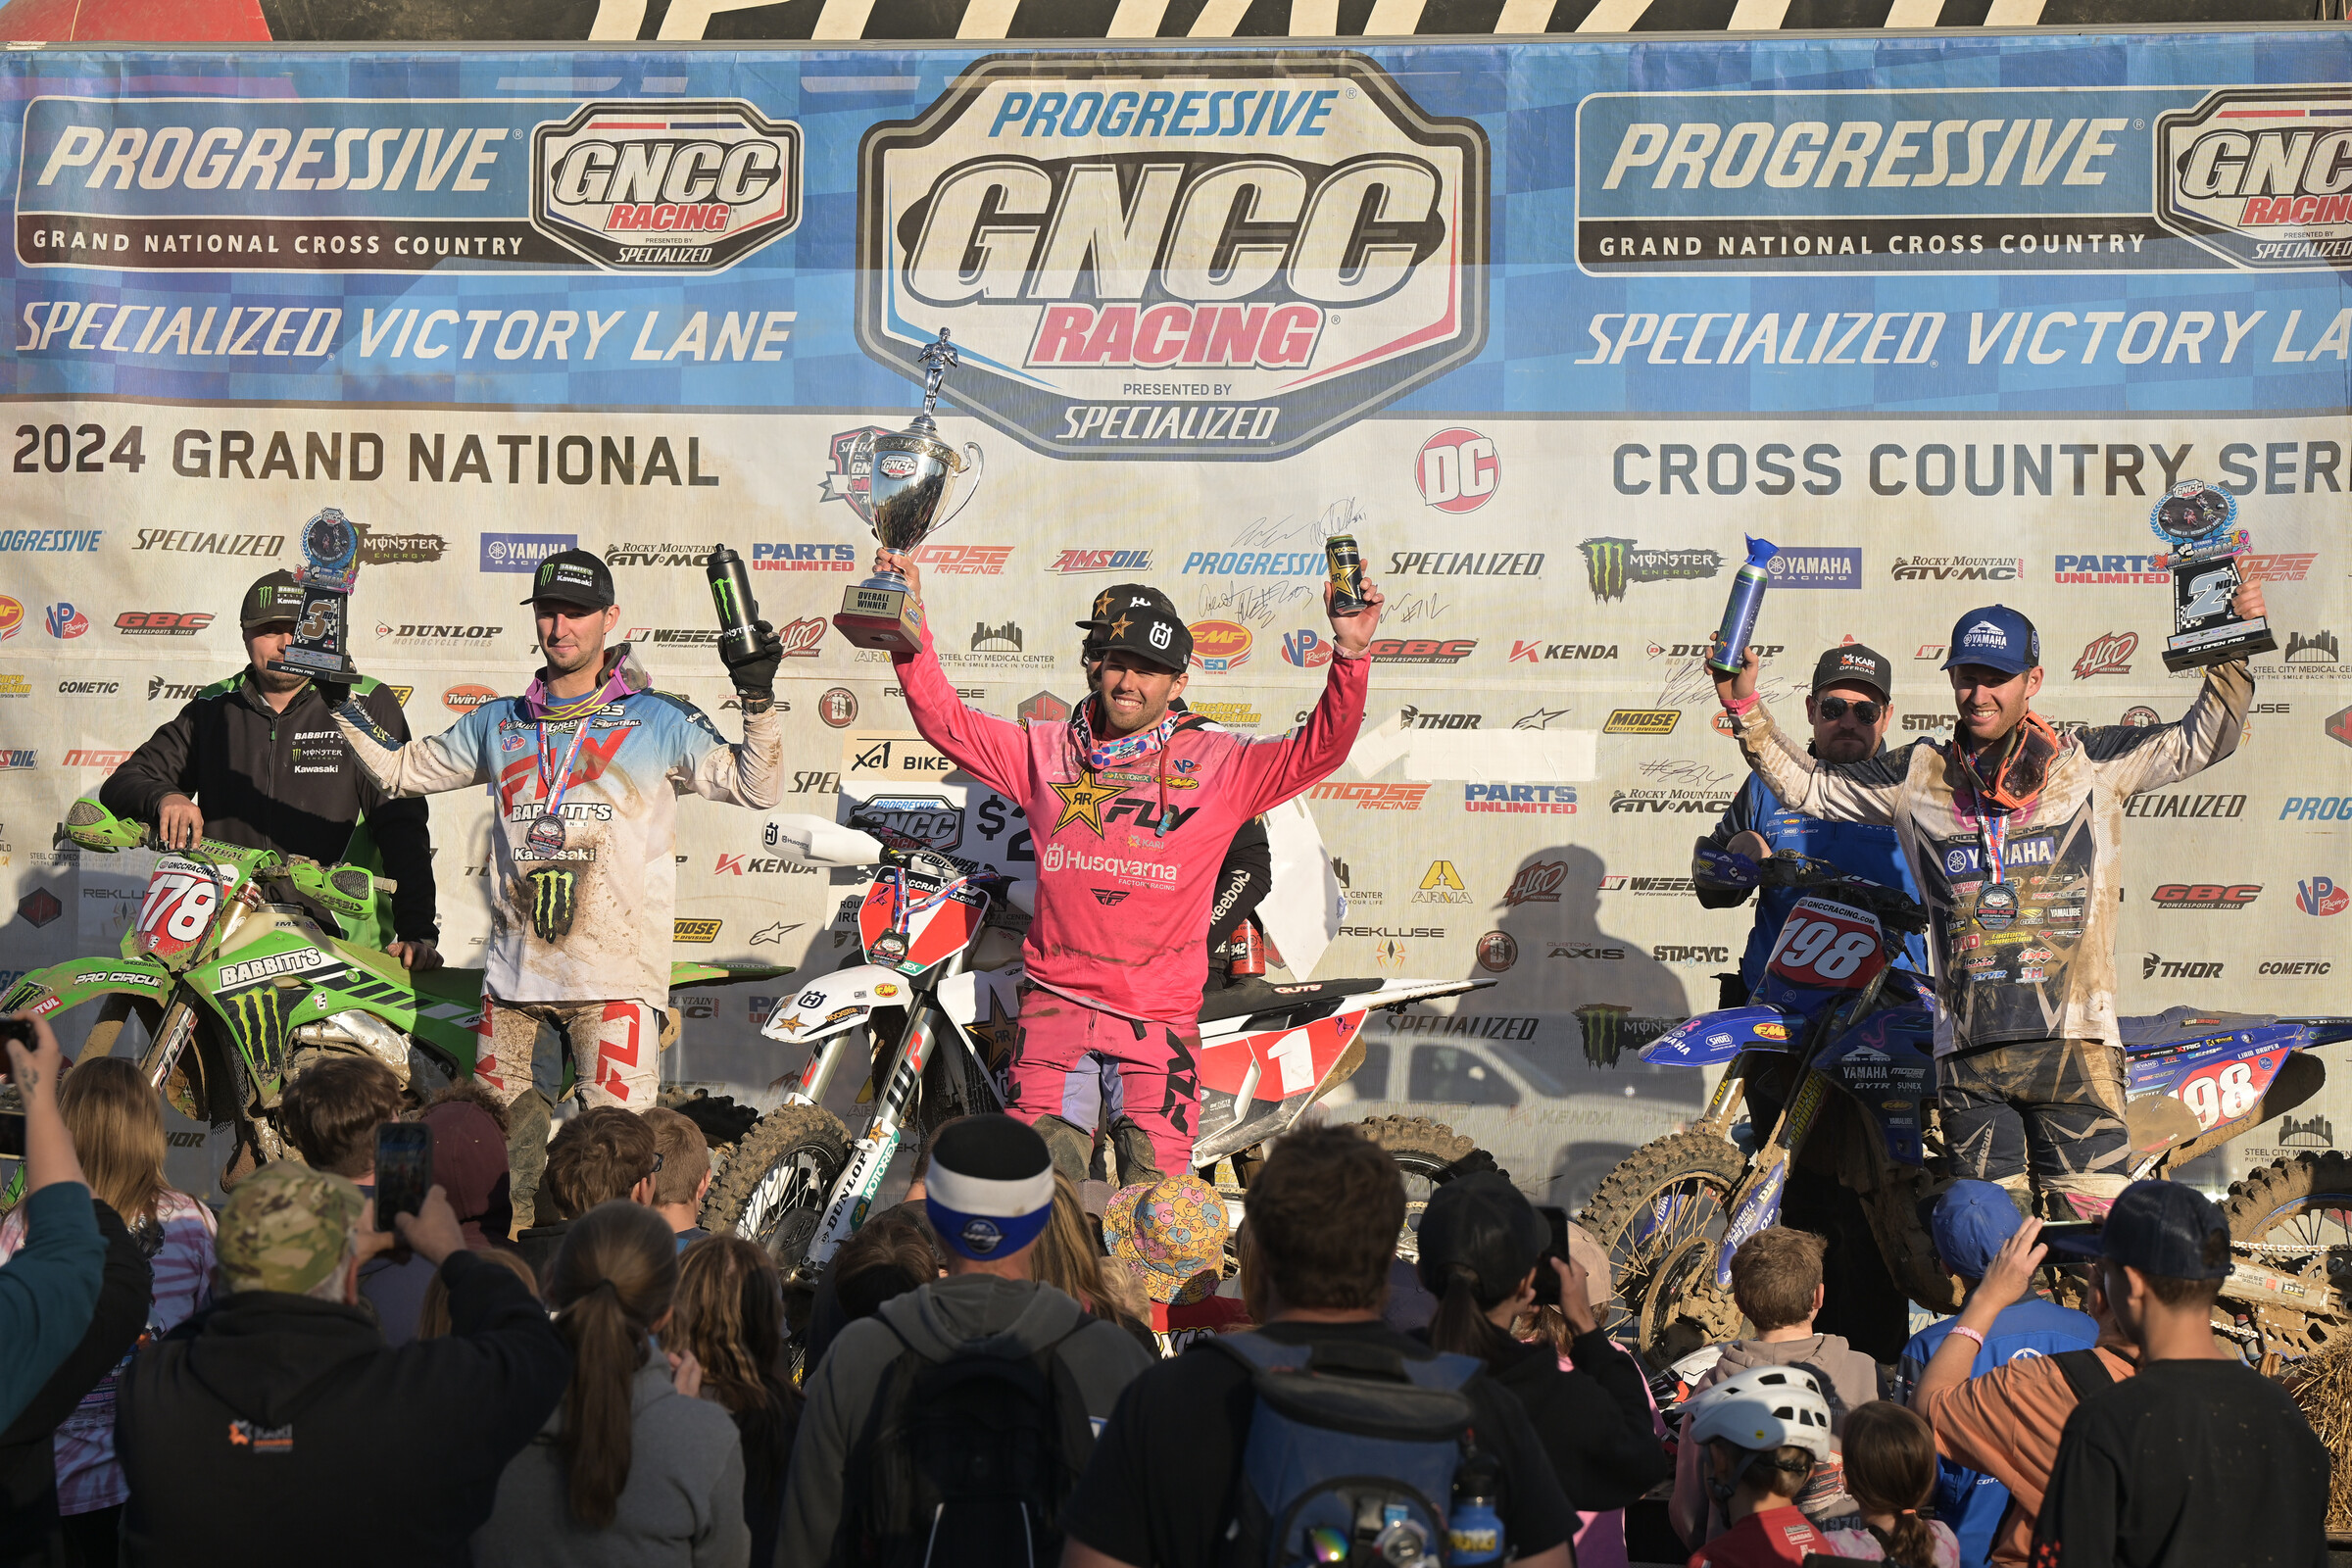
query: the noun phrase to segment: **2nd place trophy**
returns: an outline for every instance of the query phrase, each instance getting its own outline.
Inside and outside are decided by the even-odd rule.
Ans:
[[[2251,544],[2246,530],[2233,526],[2237,503],[2227,492],[2197,479],[2175,485],[2151,512],[2150,524],[2169,551],[2156,559],[2159,568],[2169,565],[2174,577],[2175,632],[2166,642],[2162,660],[2174,671],[2221,663],[2278,648],[2264,617],[2240,618],[2231,606],[2243,577],[2237,559]]]
[[[925,368],[923,407],[904,431],[873,436],[870,445],[870,475],[867,514],[873,534],[885,549],[903,554],[914,549],[970,502],[971,489],[954,512],[940,514],[958,478],[969,472],[975,487],[983,465],[981,447],[966,441],[962,453],[937,436],[934,410],[946,373],[958,365],[946,328],[918,356]],[[896,653],[919,650],[922,632],[921,610],[903,574],[886,570],[849,589],[832,624],[858,647]]]
[[[356,668],[347,651],[348,606],[358,575],[359,529],[336,508],[324,508],[304,525],[299,540],[305,563],[292,572],[304,595],[295,616],[295,638],[268,667],[274,671],[306,675],[315,679],[347,684],[358,679]]]

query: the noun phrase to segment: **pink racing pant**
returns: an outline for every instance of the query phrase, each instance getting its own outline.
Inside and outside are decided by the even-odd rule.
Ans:
[[[1121,1184],[1133,1184],[1139,1174],[1125,1167],[1146,1153],[1158,1175],[1186,1174],[1199,1125],[1198,1035],[1112,1014],[1033,985],[1023,985],[1011,1063],[1008,1110],[1044,1133],[1060,1169],[1083,1182],[1095,1132],[1109,1131],[1122,1159]]]

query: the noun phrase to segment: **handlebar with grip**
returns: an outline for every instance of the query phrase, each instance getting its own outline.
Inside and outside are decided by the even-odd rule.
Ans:
[[[1903,892],[1842,870],[1832,862],[1784,851],[1759,865],[1759,886],[1820,891],[1869,909],[1886,925],[1909,935],[1926,931],[1929,922],[1926,906]]]

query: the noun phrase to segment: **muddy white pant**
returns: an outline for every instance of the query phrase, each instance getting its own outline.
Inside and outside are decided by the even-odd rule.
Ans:
[[[583,1107],[611,1105],[639,1112],[656,1104],[662,1010],[643,1002],[512,1003],[484,995],[474,1075],[509,1106],[509,1150],[514,1212],[520,1225],[530,1225],[545,1164],[553,1104],[563,1096],[565,1052],[574,1065],[578,1097]]]

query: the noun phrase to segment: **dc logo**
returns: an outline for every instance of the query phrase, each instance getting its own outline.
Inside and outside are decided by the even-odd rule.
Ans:
[[[1150,630],[1149,640],[1153,649],[1164,650],[1171,644],[1172,630],[1168,623],[1162,621],[1154,624]]]
[[[1955,849],[1946,853],[1945,863],[1946,872],[1959,873],[1968,870],[1971,862],[1971,857],[1966,850]]]
[[[983,1218],[972,1218],[967,1220],[960,1232],[961,1239],[976,1252],[985,1255],[993,1252],[1003,1242],[1003,1233],[997,1225]]]

